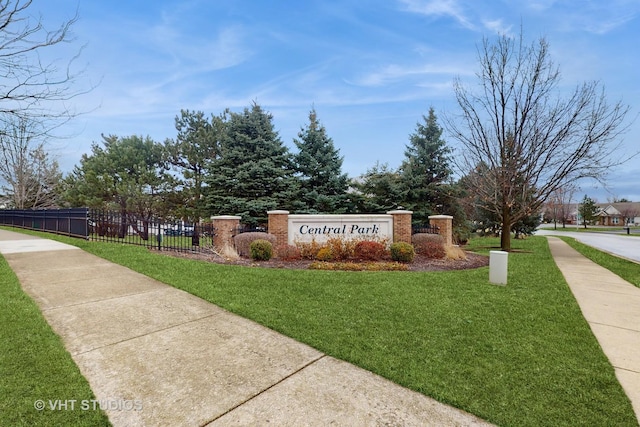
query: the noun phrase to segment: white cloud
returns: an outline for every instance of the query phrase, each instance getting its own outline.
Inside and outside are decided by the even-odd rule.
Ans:
[[[530,1],[526,2],[526,6],[533,10],[538,12],[542,12],[547,10],[554,6],[555,3],[557,3],[557,0],[528,0]]]
[[[597,0],[569,1],[561,2],[553,0],[536,0],[528,4],[529,9],[550,22],[554,22],[557,28],[567,32],[587,32],[599,35],[604,35],[620,27],[637,18],[640,14],[640,2],[636,0],[611,0],[605,1]]]
[[[163,54],[171,57],[174,61],[171,67],[180,70],[179,76],[214,71],[232,67],[240,64],[247,60],[252,54],[251,49],[245,47],[243,43],[244,35],[243,29],[237,25],[219,29],[213,37],[195,37],[179,32],[170,24],[164,23],[154,26],[149,32],[149,41]]]
[[[350,82],[353,84],[363,86],[381,86],[409,79],[423,78],[429,76],[452,76],[465,75],[470,73],[469,68],[451,63],[446,63],[445,65],[435,64],[427,64],[419,66],[406,66],[393,64],[383,67],[379,70],[362,76]]]
[[[464,27],[470,29],[475,29],[475,27],[466,16],[460,3],[458,0],[399,0],[400,3],[404,5],[406,11],[419,14],[438,17],[447,16],[453,18]]]
[[[512,25],[505,25],[502,19],[496,19],[494,20],[483,20],[483,24],[485,28],[496,34],[500,35],[513,36],[512,30]]]

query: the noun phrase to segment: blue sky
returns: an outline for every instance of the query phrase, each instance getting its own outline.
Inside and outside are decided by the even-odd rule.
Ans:
[[[33,2],[32,11],[40,10],[45,22],[53,24],[73,15],[77,8],[80,18],[73,30],[76,41],[65,47],[70,52],[84,46],[77,64],[85,68],[82,84],[98,84],[94,90],[73,100],[76,109],[86,112],[60,131],[69,136],[58,147],[62,169],[68,172],[103,134],[149,136],[158,141],[176,137],[174,119],[182,108],[218,115],[226,108],[238,111],[255,101],[273,114],[275,125],[284,143],[294,150],[292,141],[307,121],[312,106],[344,158],[343,170],[353,177],[362,174],[379,160],[397,168],[401,163],[408,137],[431,105],[440,117],[457,112],[451,83],[456,76],[473,85],[477,66],[476,49],[483,37],[493,38],[499,33],[518,34],[521,24],[528,42],[543,36],[550,42],[552,58],[562,71],[562,90],[569,90],[585,80],[600,80],[611,102],[621,100],[632,107],[630,120],[640,113],[640,54],[640,0],[525,0],[341,0],[270,1],[246,0],[116,0],[108,2],[85,0],[50,0]],[[640,156],[611,172],[608,190],[583,182],[579,197],[586,193],[603,203],[614,196],[640,201]],[[640,151],[640,119],[636,119],[623,141],[624,154]],[[455,150],[456,142],[444,136]]]

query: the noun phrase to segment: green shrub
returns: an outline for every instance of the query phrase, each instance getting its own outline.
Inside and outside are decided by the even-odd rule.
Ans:
[[[354,256],[356,259],[370,261],[377,261],[381,260],[385,257],[386,253],[386,249],[384,245],[380,242],[372,241],[364,240],[366,241],[358,241],[355,246],[354,252]]]
[[[266,261],[272,258],[273,253],[272,244],[269,240],[258,239],[251,242],[250,247],[250,251],[251,259],[258,261]]]
[[[446,256],[445,243],[444,239],[440,234],[417,233],[412,236],[412,242],[416,253],[423,255],[429,258],[442,258]]]
[[[408,263],[412,262],[415,254],[413,246],[411,244],[404,242],[397,242],[390,245],[391,257],[393,261]]]
[[[471,237],[471,226],[466,224],[455,227],[453,231],[453,239],[455,244],[462,245],[466,245]]]
[[[237,253],[241,256],[246,257],[250,257],[250,246],[253,241],[260,239],[269,241],[274,246],[276,242],[276,238],[274,235],[263,232],[249,232],[239,234],[234,237],[234,242]]]

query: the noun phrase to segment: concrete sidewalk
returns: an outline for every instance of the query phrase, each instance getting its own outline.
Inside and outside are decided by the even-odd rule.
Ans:
[[[16,273],[25,291],[36,301],[53,330],[59,335],[98,399],[111,406],[106,412],[114,426],[159,426],[292,425],[336,425],[479,426],[487,423],[471,415],[404,388],[369,372],[323,354],[314,349],[186,293],[70,246],[48,240],[0,230],[0,251]],[[56,396],[42,396],[52,400]]]
[[[640,421],[640,289],[583,256],[557,237],[548,237],[551,252],[555,261],[565,278],[595,336],[615,370],[616,376],[632,403],[636,416]]]

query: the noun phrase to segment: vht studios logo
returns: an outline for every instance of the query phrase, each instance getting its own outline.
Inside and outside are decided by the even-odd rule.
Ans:
[[[78,410],[84,410],[82,411],[92,410],[129,411],[139,411],[143,409],[142,401],[138,400],[112,399],[98,400],[55,399],[56,400],[36,400],[34,403],[34,408],[39,411],[48,410],[55,411]]]

